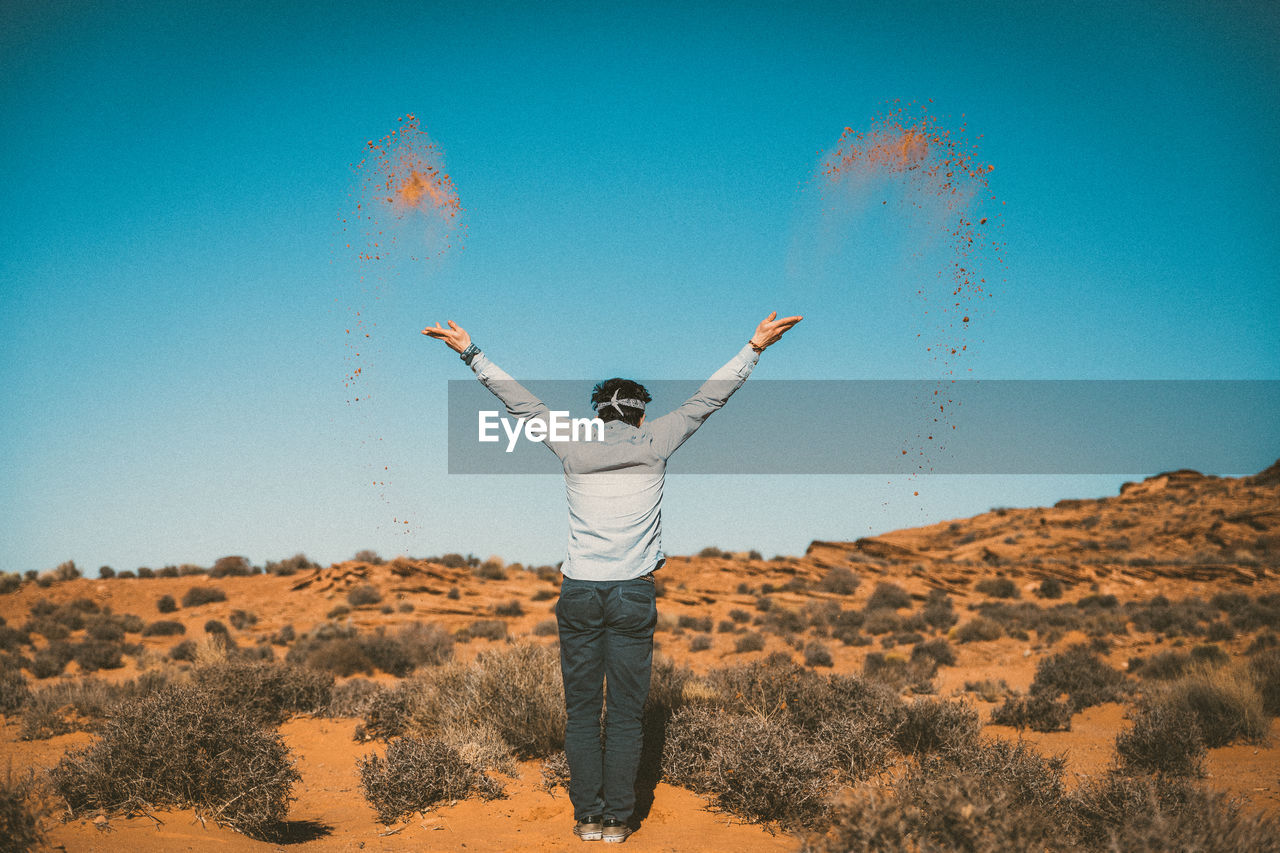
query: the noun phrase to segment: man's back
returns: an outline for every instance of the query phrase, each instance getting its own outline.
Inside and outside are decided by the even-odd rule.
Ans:
[[[580,580],[608,581],[627,580],[653,572],[665,562],[661,533],[661,507],[667,459],[743,384],[758,361],[759,354],[748,344],[699,388],[697,392],[673,412],[636,427],[617,419],[606,422],[599,441],[543,442],[561,459],[565,477],[569,524],[566,558],[560,570],[565,576]],[[503,401],[512,417],[548,419],[548,407],[481,353],[470,363],[479,380]]]

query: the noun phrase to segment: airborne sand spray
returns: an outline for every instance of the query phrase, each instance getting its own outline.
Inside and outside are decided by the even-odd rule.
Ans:
[[[945,452],[947,438],[957,429],[951,415],[961,403],[951,392],[951,381],[972,370],[965,363],[975,342],[973,332],[983,318],[995,282],[1004,283],[1004,244],[992,236],[1002,227],[997,199],[990,192],[988,177],[995,167],[978,159],[975,146],[966,141],[966,125],[949,129],[923,105],[893,102],[863,130],[846,127],[833,148],[824,153],[810,185],[816,187],[822,206],[818,242],[824,254],[835,255],[856,241],[860,257],[889,270],[901,298],[913,300],[914,336],[940,381],[929,399],[922,399],[922,428],[913,440],[904,440],[901,454],[916,458],[918,474],[931,471],[934,454]],[[839,274],[859,276],[859,269],[847,269]]]
[[[431,272],[430,264],[461,245],[460,200],[451,178],[445,169],[443,153],[424,131],[413,114],[398,118],[396,127],[380,139],[366,141],[363,158],[351,166],[355,179],[347,211],[342,220],[344,251],[356,262],[357,286],[344,328],[345,349],[343,382],[348,406],[359,406],[370,482],[378,491],[380,501],[391,506],[387,493],[392,467],[372,410],[377,400],[378,308],[395,283],[407,277],[417,280]],[[396,530],[411,532],[403,509],[392,516]]]

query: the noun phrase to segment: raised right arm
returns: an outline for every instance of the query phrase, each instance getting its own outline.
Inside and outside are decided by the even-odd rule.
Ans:
[[[550,425],[549,409],[545,404],[493,362],[472,342],[468,333],[452,321],[448,321],[449,329],[441,328],[439,323],[423,330],[422,334],[444,341],[450,348],[459,353],[462,359],[474,372],[478,380],[496,396],[505,406],[509,415],[520,420],[538,419]],[[560,442],[545,440],[544,444],[560,457],[561,453]]]

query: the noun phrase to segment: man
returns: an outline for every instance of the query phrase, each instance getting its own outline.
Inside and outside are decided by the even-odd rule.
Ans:
[[[615,377],[594,387],[591,401],[604,425],[602,441],[543,441],[560,458],[564,471],[570,526],[560,597],[556,605],[567,716],[565,748],[570,771],[570,797],[575,815],[574,834],[584,840],[624,841],[632,831],[636,777],[642,745],[642,711],[649,691],[656,609],[656,592],[652,575],[665,561],[661,540],[661,508],[666,460],[742,385],[763,351],[803,318],[798,315],[777,320],[775,311],[758,325],[748,344],[676,410],[645,425],[645,406],[652,398],[641,384]],[[550,422],[548,408],[480,352],[464,329],[450,321],[423,330],[423,334],[446,342],[504,404],[512,417]],[[600,717],[602,701],[606,708],[605,745],[601,748]]]

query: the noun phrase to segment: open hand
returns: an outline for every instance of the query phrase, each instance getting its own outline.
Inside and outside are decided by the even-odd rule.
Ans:
[[[424,335],[444,341],[450,348],[457,352],[462,353],[471,343],[470,335],[463,329],[451,320],[447,321],[448,328],[442,328],[438,321],[434,327],[429,326],[421,331]]]
[[[775,320],[778,314],[775,310],[759,324],[751,339],[752,345],[761,349],[766,348],[776,342],[791,328],[804,318],[798,315]]]

